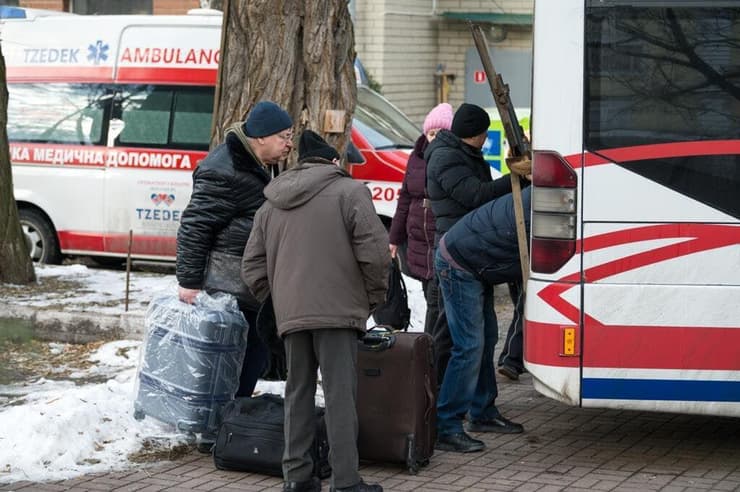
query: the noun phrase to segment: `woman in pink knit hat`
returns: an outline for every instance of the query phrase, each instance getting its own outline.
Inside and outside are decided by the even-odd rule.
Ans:
[[[453,117],[453,107],[447,103],[441,103],[433,108],[426,117],[423,124],[423,133],[417,140],[414,148],[410,155],[396,210],[390,230],[390,248],[393,258],[398,254],[399,246],[405,245],[405,259],[406,271],[413,277],[421,281],[427,305],[424,331],[430,334],[439,314],[438,302],[439,292],[433,269],[433,254],[435,230],[435,220],[426,196],[426,163],[423,157],[426,147],[436,136],[440,130],[450,130]]]

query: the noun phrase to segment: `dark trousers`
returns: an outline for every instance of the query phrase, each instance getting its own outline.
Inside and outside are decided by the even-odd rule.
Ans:
[[[508,329],[507,336],[498,360],[498,366],[506,366],[512,369],[519,374],[524,373],[523,352],[523,321],[524,299],[524,293],[520,282],[509,283],[510,294],[515,307],[512,319]]]
[[[251,396],[253,393],[258,380],[261,376],[266,367],[270,353],[266,345],[259,336],[256,327],[257,312],[240,307],[247,321],[248,325],[247,346],[239,382],[239,387],[235,397]]]
[[[435,274],[430,280],[421,280],[424,295],[426,303],[426,311],[424,328],[424,332],[430,335],[434,333],[434,326],[439,316],[439,305],[441,297],[438,282]]]
[[[435,364],[437,371],[437,377],[438,385],[441,386],[451,354],[453,344],[444,307],[444,301],[439,288],[439,279],[438,274],[435,270],[435,276],[434,280],[437,290],[437,313],[436,320],[433,324],[430,333],[433,338]]]
[[[321,370],[325,404],[325,418],[330,449],[329,461],[333,471],[331,487],[342,488],[353,486],[360,481],[358,469],[359,461],[357,446],[358,426],[356,407],[357,380],[356,375],[358,332],[352,329],[327,328],[295,332],[285,336],[288,375],[285,388],[285,447],[282,466],[284,481],[305,481],[311,478],[314,466],[310,452],[315,435],[315,396],[317,381],[317,368]]]

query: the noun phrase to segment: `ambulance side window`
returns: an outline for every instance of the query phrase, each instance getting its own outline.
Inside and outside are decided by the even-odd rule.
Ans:
[[[204,150],[208,149],[210,138],[214,94],[211,88],[195,88],[177,88],[175,98],[175,105],[172,130],[172,143],[178,147],[184,145],[188,147]]]
[[[8,123],[7,128],[9,141],[90,145],[100,145],[104,138],[104,124],[112,95],[111,88],[100,84],[9,84]]]
[[[151,86],[143,86],[135,89],[123,98],[121,109],[121,118],[126,126],[118,138],[119,143],[123,145],[140,146],[165,146],[168,142],[168,138],[173,95],[171,90],[161,89]]]
[[[202,87],[148,86],[125,86],[121,88],[113,116],[119,118],[124,122],[124,129],[117,140],[117,145],[135,147],[172,148],[194,150],[207,150],[209,145],[211,121],[213,105],[213,89]]]

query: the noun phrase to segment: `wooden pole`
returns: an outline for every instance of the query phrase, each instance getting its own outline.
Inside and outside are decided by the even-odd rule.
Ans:
[[[479,25],[470,24],[474,41],[480,58],[495,102],[502,121],[512,157],[529,157],[530,151],[528,141],[524,138],[509,97],[508,86],[504,84],[500,76],[496,72],[491,59],[484,33]],[[519,176],[510,171],[515,216],[520,259],[522,274],[523,292],[526,292],[529,269],[529,258],[525,223]]]
[[[526,288],[528,279],[529,267],[529,258],[522,198],[520,178],[517,174],[510,172],[512,184],[512,192],[517,233],[518,245],[521,266],[522,278],[522,292],[526,294]]]
[[[129,234],[127,253],[126,270],[125,293],[125,312],[129,311],[128,310],[129,302],[130,280],[131,260],[131,254],[133,238],[133,231],[130,229]]]

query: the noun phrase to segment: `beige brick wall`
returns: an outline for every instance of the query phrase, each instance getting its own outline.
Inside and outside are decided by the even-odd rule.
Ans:
[[[402,110],[415,122],[421,126],[424,117],[436,102],[434,75],[439,65],[443,65],[447,72],[456,75],[450,87],[449,101],[455,108],[465,100],[465,56],[468,49],[474,46],[469,28],[466,22],[445,19],[439,15],[443,12],[470,12],[532,14],[533,0],[408,0],[402,2],[391,0],[355,0],[355,36],[356,50],[365,67],[374,79],[382,85],[382,93]],[[531,26],[506,26],[507,37],[495,46],[503,48],[531,48]],[[435,2],[435,15],[430,15]]]
[[[19,0],[19,6],[26,8],[45,9],[50,10],[63,11],[68,8],[68,3],[63,0]]]
[[[153,14],[157,15],[172,14],[185,14],[189,10],[195,8],[199,8],[200,4],[198,0],[153,0]]]

